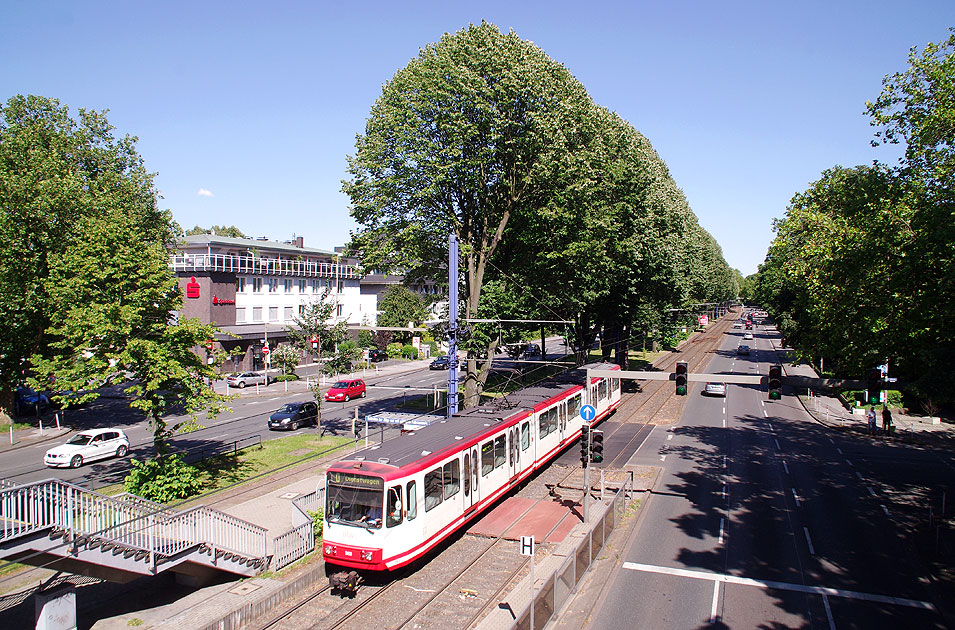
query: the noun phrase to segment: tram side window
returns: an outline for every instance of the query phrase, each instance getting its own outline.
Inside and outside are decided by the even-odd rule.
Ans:
[[[547,412],[548,422],[549,428],[549,432],[557,431],[558,427],[558,410],[556,406]]]
[[[494,468],[502,466],[506,463],[506,435],[501,435],[496,438],[495,443],[495,451]]]
[[[570,417],[574,417],[578,416],[581,408],[581,396],[578,394],[572,398],[569,402],[569,406],[568,411]]]
[[[482,445],[481,454],[481,463],[482,477],[487,475],[494,469],[494,443],[492,439]]]
[[[613,378],[612,380],[611,378],[611,387],[613,392],[616,392],[620,390],[621,382],[621,380],[617,378]]]
[[[529,422],[524,422],[521,427],[521,446],[522,450],[528,450],[530,443],[530,433]]]
[[[402,522],[402,504],[401,497],[402,489],[400,485],[390,487],[387,497],[387,510],[386,527],[394,527]]]
[[[442,468],[438,467],[425,475],[425,510],[426,512],[439,505],[442,501]]]
[[[448,499],[459,492],[460,486],[460,469],[459,461],[456,459],[449,462],[444,465],[444,477],[443,481],[444,491],[444,498]]]
[[[463,474],[464,476],[464,493],[465,497],[469,496],[470,491],[471,475],[470,455],[465,453],[464,460]]]
[[[607,379],[601,379],[598,384],[598,400],[602,400],[606,399],[608,394],[607,389]]]
[[[415,519],[417,514],[417,503],[416,482],[412,481],[406,485],[407,497],[407,520],[411,521]]]

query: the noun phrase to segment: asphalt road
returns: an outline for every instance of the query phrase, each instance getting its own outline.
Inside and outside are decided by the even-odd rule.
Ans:
[[[591,628],[945,628],[944,619],[932,608],[932,596],[924,570],[904,543],[901,535],[915,517],[906,507],[904,490],[952,482],[952,455],[832,431],[811,421],[795,397],[772,402],[755,386],[729,385],[726,399],[702,397],[702,384],[695,384],[690,390],[682,421],[674,427],[657,427],[638,452],[634,463],[663,466],[662,475],[602,604],[592,621]],[[744,331],[731,331],[705,371],[764,375],[775,358],[765,331],[756,331],[755,353],[737,357],[735,350]]]

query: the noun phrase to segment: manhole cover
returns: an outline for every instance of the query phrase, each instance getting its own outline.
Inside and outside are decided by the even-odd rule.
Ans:
[[[292,499],[300,495],[300,493],[294,492],[288,492],[281,495],[280,494],[280,498],[287,499]]]
[[[249,583],[251,582],[245,582],[234,588],[229,590],[229,592],[234,594],[241,595],[245,595],[251,592],[260,588],[260,585]]]

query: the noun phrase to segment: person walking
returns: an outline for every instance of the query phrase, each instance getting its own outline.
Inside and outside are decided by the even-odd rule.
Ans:
[[[892,420],[891,413],[886,404],[885,403],[882,412],[883,431],[887,436],[892,425]]]
[[[870,408],[867,412],[866,417],[867,417],[868,433],[871,435],[876,433],[877,428],[877,424],[876,413],[874,408]]]

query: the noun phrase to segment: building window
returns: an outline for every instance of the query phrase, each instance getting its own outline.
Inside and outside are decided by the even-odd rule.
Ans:
[[[278,321],[278,307],[269,307],[269,321]]]
[[[304,316],[305,314],[306,307],[303,303],[298,306],[298,312],[299,316]]]
[[[238,307],[235,309],[236,313],[236,323],[244,323],[246,320],[246,309],[243,307]]]
[[[285,279],[284,282],[284,290],[287,294],[292,292],[293,281],[290,279]]]
[[[343,307],[341,304],[337,304],[336,307],[336,313],[337,317],[342,317],[343,311]]]
[[[269,292],[272,293],[277,292],[278,288],[278,279],[276,278],[270,278],[268,284],[269,288]]]
[[[344,281],[339,279],[338,283],[338,287],[337,289],[338,293],[342,293],[344,290]]]
[[[236,277],[236,291],[239,293],[246,293],[246,278],[242,277]]]
[[[299,293],[305,293],[306,291],[307,281],[303,279],[299,279],[298,282]]]
[[[253,322],[262,322],[262,307],[253,307],[252,314],[253,312]]]
[[[292,321],[294,314],[294,307],[290,306],[286,306],[284,309],[284,321]]]
[[[319,290],[319,281],[315,280],[310,280],[309,282],[311,287],[311,291],[316,294]]]
[[[253,293],[262,293],[262,287],[263,285],[262,278],[258,277],[254,277],[252,280],[252,289]]]

